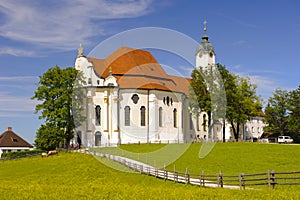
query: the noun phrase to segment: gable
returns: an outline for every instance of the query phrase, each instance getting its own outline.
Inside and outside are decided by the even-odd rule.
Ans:
[[[16,134],[10,129],[4,132],[4,133],[0,135],[0,147],[26,147],[33,148],[33,146],[22,138]]]

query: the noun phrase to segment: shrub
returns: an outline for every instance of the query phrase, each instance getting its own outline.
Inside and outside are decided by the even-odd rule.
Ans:
[[[34,149],[36,150],[30,150],[32,151],[28,150],[27,151],[11,152],[3,153],[1,157],[4,158],[16,158],[25,157],[27,156],[36,154],[44,152],[45,151],[38,149]]]

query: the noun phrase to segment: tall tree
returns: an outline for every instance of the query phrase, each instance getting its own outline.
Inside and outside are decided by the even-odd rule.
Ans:
[[[222,77],[218,71],[217,71],[215,66],[210,65],[203,69],[202,68],[193,70],[192,75],[191,73],[192,79],[190,86],[190,96],[189,94],[190,106],[194,114],[198,115],[200,111],[201,112],[206,112],[208,115],[208,138],[214,140],[215,138],[212,132],[212,128],[214,124],[218,122],[221,118],[225,116],[225,110],[224,106],[226,106],[226,100]],[[204,123],[203,126],[207,126]]]
[[[246,123],[250,116],[257,116],[260,114],[262,106],[261,101],[261,100],[256,94],[256,85],[250,83],[250,80],[247,78],[236,77],[235,82],[236,87],[234,91],[229,91],[231,90],[230,88],[226,89],[227,93],[235,92],[233,93],[231,98],[232,98],[229,102],[227,108],[228,108],[227,117],[231,124],[235,139],[238,141],[240,137],[240,126],[245,123]]]
[[[288,130],[291,132],[300,134],[300,85],[298,88],[294,90],[289,93],[289,113],[288,126]]]
[[[289,99],[289,94],[287,90],[276,89],[276,90],[273,94],[273,96],[268,99],[268,103],[265,109],[265,116],[264,121],[265,121],[267,125],[264,129],[265,131],[280,134],[278,135],[283,135],[284,133],[288,131],[288,126],[287,128],[289,115],[288,112],[289,107],[288,103]]]
[[[76,69],[70,67],[65,69],[61,69],[60,67],[56,66],[56,67],[48,69],[40,78],[37,90],[36,90],[32,99],[36,99],[41,103],[36,106],[35,110],[41,114],[39,118],[45,120],[46,124],[41,126],[37,134],[36,143],[41,145],[45,145],[45,141],[53,140],[52,143],[57,145],[58,139],[62,143],[68,144],[73,137],[74,123],[72,111],[72,100],[73,86],[77,76],[78,72]],[[54,138],[55,130],[57,134]],[[48,148],[46,145],[44,148]],[[40,140],[45,140],[43,142]]]
[[[234,137],[237,141],[239,139],[240,131],[240,125],[244,124],[249,118],[249,116],[256,116],[260,113],[261,105],[261,100],[256,94],[256,85],[250,83],[249,78],[242,78],[238,76],[231,74],[226,68],[226,67],[219,64],[214,65],[215,69],[216,69],[213,76],[211,71],[207,70],[201,70],[195,69],[192,73],[192,77],[191,86],[193,93],[189,96],[193,97],[190,102],[192,107],[206,112],[211,113],[213,108],[219,110],[219,113],[225,113],[222,109],[226,109],[226,116],[227,121],[231,124],[233,131]],[[223,140],[225,135],[225,120],[219,117],[223,115],[218,115],[218,111],[213,120],[223,120]],[[213,95],[210,95],[212,91],[217,91],[214,95],[215,101],[224,101],[222,102],[218,102],[219,107],[214,107],[211,99]],[[217,71],[219,75],[216,74]],[[225,94],[223,92],[224,88]],[[220,79],[222,82],[221,84]]]

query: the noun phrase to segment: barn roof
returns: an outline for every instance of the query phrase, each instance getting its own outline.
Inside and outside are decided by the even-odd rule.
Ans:
[[[33,146],[18,135],[17,134],[13,132],[11,127],[8,127],[6,131],[0,135],[0,147],[26,147],[33,148]]]
[[[120,48],[104,59],[93,58],[91,57],[87,57],[88,61],[93,63],[94,70],[99,77],[105,78],[109,76],[110,70],[112,71],[112,75],[117,78],[117,82],[120,88],[129,88],[150,89],[154,89],[168,91],[180,92],[188,95],[189,89],[190,79],[182,77],[168,75],[157,61],[149,51],[127,47],[120,47]]]

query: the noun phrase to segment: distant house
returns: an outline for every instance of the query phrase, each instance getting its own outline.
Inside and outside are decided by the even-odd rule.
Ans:
[[[22,138],[12,131],[12,127],[8,127],[6,131],[0,135],[0,159],[2,154],[3,153],[10,152],[14,152],[32,150],[33,148],[33,146]]]

